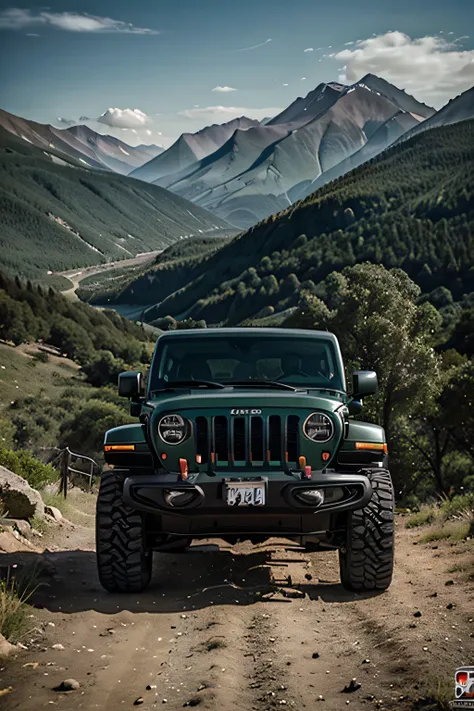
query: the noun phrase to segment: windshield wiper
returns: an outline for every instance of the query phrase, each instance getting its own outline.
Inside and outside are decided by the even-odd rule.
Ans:
[[[232,387],[237,386],[244,386],[267,387],[295,391],[295,392],[299,390],[293,386],[283,383],[277,381],[269,380],[245,380],[241,381],[231,381],[225,384]]]
[[[214,381],[189,379],[189,380],[176,381],[172,381],[168,383],[163,389],[158,389],[153,391],[153,393],[159,392],[163,392],[176,389],[183,388],[193,387],[197,388],[201,387],[205,387],[213,389],[222,389],[227,387],[221,383]]]

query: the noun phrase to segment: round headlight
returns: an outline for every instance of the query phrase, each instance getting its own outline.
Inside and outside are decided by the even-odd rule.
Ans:
[[[186,438],[188,434],[188,425],[184,418],[178,414],[170,414],[162,417],[158,422],[158,433],[160,437],[166,444],[173,445],[177,445],[183,442]]]
[[[303,427],[304,434],[312,441],[320,443],[324,443],[330,440],[334,433],[334,427],[332,419],[323,413],[312,413],[306,420]]]

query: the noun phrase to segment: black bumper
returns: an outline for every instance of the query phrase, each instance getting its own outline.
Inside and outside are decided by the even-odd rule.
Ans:
[[[185,535],[201,535],[218,536],[223,533],[254,533],[270,535],[294,534],[301,535],[316,534],[329,529],[339,514],[364,507],[370,500],[373,491],[366,475],[314,472],[311,479],[298,480],[284,475],[277,478],[266,476],[239,477],[233,476],[214,478],[206,477],[205,481],[184,482],[179,480],[176,474],[166,473],[134,474],[125,477],[123,495],[125,504],[135,509],[161,516],[162,531]],[[249,481],[265,483],[265,506],[228,506],[225,497],[225,488],[232,481]],[[343,489],[343,499],[316,506],[303,503],[295,494],[303,489],[324,489],[329,498],[331,491]],[[185,491],[195,495],[189,503],[180,507],[171,505],[168,495],[169,491]]]

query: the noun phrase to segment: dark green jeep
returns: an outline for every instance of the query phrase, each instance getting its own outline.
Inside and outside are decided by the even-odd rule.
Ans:
[[[153,551],[183,549],[195,538],[219,537],[231,543],[246,539],[257,543],[274,536],[294,540],[311,550],[339,549],[341,584],[354,591],[383,590],[390,585],[393,570],[394,498],[390,474],[387,468],[387,447],[382,427],[349,418],[360,411],[362,398],[377,391],[377,377],[373,371],[354,372],[351,397],[347,393],[342,357],[336,337],[328,332],[260,328],[256,329],[210,329],[167,332],[159,337],[145,388],[140,372],[121,373],[118,393],[131,399],[131,412],[140,422],[107,431],[103,450],[110,470],[103,472],[97,506],[97,557],[100,582],[109,591],[141,591],[150,581]]]

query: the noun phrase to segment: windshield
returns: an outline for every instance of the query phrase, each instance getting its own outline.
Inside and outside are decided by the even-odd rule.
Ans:
[[[240,335],[229,335],[214,337],[196,335],[165,339],[156,356],[150,376],[150,392],[183,382],[189,387],[191,381],[206,381],[225,384],[249,384],[266,381],[307,388],[313,387],[345,390],[334,345],[330,340],[313,338],[290,338],[286,336],[259,337]]]

